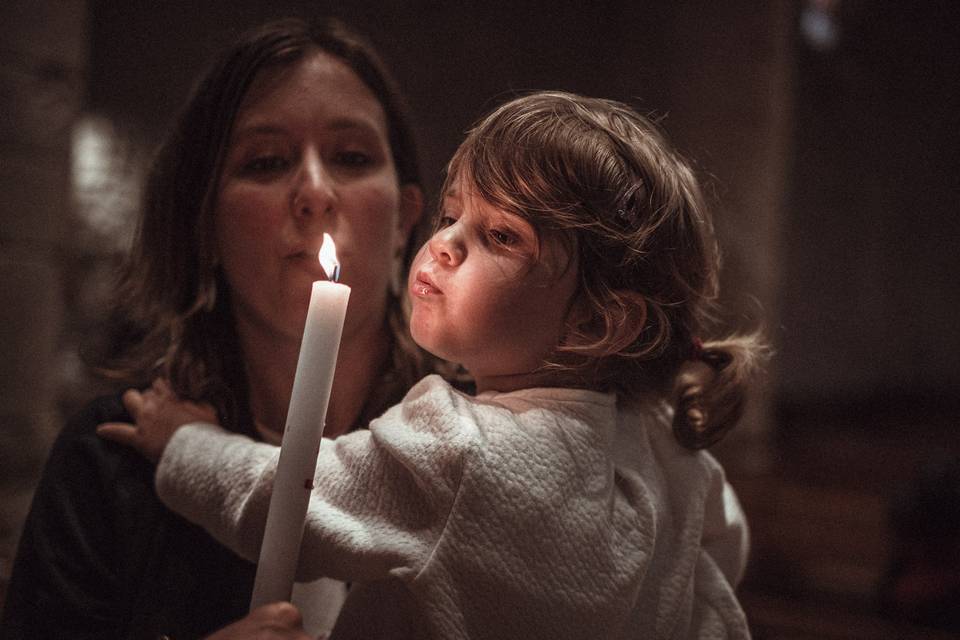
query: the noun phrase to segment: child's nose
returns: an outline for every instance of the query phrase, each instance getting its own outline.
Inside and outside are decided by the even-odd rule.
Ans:
[[[465,254],[458,227],[456,223],[435,233],[428,242],[429,251],[434,260],[447,266],[457,266],[463,261]]]

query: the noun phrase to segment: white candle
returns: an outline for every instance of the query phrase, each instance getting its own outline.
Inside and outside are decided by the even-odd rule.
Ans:
[[[335,282],[339,273],[333,240],[325,233],[319,258],[330,281],[315,281],[313,285],[298,360],[292,392],[258,565],[250,609],[272,602],[290,599],[298,562],[306,512],[311,492],[316,465],[350,291],[349,287]]]

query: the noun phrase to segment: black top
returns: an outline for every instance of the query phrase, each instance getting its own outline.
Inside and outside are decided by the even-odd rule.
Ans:
[[[9,640],[21,639],[144,638],[155,640],[165,635],[175,640],[199,638],[246,615],[256,567],[220,545],[203,530],[168,510],[157,498],[153,484],[154,466],[133,450],[99,438],[94,429],[100,422],[132,421],[116,396],[97,399],[66,425],[53,446],[23,530],[0,625],[0,637]],[[241,431],[251,432],[248,417]]]

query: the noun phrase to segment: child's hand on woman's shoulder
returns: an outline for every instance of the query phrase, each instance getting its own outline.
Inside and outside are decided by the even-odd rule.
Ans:
[[[165,379],[156,379],[151,386],[142,392],[135,389],[129,389],[122,396],[123,403],[136,424],[114,422],[100,424],[97,428],[98,435],[104,438],[133,448],[154,463],[158,462],[171,438],[179,427],[191,422],[217,423],[217,415],[210,405],[196,403],[178,398]]]

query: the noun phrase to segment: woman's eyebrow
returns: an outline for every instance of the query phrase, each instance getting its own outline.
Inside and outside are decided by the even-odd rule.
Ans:
[[[356,130],[367,133],[379,133],[378,128],[375,124],[364,119],[352,118],[343,118],[333,120],[326,124],[324,128],[333,131],[352,130]]]
[[[241,125],[236,128],[234,134],[237,137],[244,136],[267,135],[284,135],[287,131],[282,125],[262,123],[252,123],[254,124]]]

